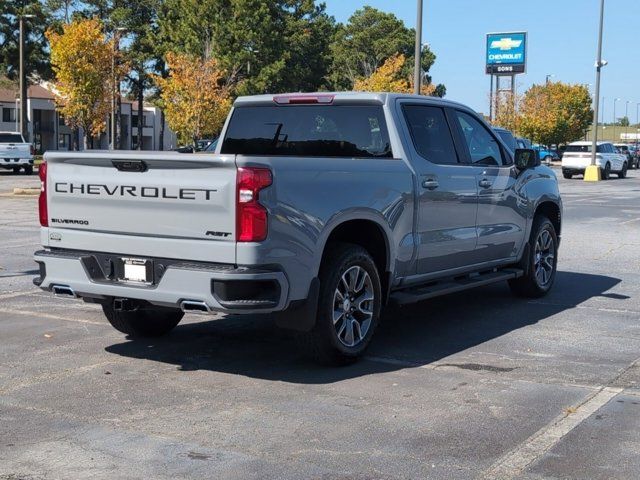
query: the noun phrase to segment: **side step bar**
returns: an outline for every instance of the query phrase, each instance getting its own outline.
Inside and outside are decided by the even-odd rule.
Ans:
[[[431,283],[423,286],[414,287],[404,290],[399,290],[391,293],[390,298],[390,303],[397,305],[403,305],[417,302],[436,297],[502,281],[518,278],[524,274],[523,270],[515,268],[495,270],[486,272],[474,273],[467,275]]]

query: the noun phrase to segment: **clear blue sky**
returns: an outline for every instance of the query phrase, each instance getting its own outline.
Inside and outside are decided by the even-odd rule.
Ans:
[[[595,84],[595,64],[600,0],[424,0],[423,42],[428,43],[437,56],[436,62],[430,73],[435,83],[444,83],[447,88],[447,98],[462,102],[481,112],[488,112],[489,76],[484,73],[485,34],[489,32],[512,31],[528,31],[528,72],[517,77],[518,90],[522,92],[534,83],[544,83],[546,74],[554,74],[553,81]],[[617,97],[616,117],[624,116],[625,102],[629,101],[629,115],[631,122],[636,123],[636,104],[640,102],[640,0],[606,0],[603,51],[603,58],[609,62],[602,72],[601,95],[605,97],[605,122],[613,119],[613,99]],[[411,27],[416,25],[416,0],[325,0],[327,11],[339,21],[346,22],[353,12],[365,5],[393,13]],[[590,85],[592,93],[596,87]]]

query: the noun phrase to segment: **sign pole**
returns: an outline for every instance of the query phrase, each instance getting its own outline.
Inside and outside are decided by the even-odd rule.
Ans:
[[[492,73],[490,76],[490,105],[489,114],[490,122],[493,122],[493,117],[494,97],[494,92],[493,88],[494,84],[494,76]]]

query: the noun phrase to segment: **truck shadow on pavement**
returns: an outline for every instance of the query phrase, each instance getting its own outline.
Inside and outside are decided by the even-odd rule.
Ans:
[[[559,272],[552,293],[542,299],[530,300],[512,297],[506,284],[498,284],[422,302],[411,306],[386,310],[365,358],[353,365],[340,368],[330,368],[317,365],[296,347],[296,335],[277,328],[270,316],[222,316],[217,319],[198,322],[188,321],[180,325],[168,336],[156,339],[132,340],[106,347],[107,352],[127,357],[144,359],[176,365],[183,371],[205,370],[235,374],[255,378],[305,384],[324,384],[372,374],[434,364],[447,357],[571,309],[594,297],[605,297],[609,303],[630,298],[624,295],[605,293],[622,281],[612,277],[572,272]],[[570,317],[578,330],[581,316]]]

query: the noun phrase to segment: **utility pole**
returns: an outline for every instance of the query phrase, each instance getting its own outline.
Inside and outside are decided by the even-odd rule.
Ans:
[[[18,16],[19,24],[19,71],[20,117],[20,131],[26,142],[30,143],[28,138],[27,97],[27,84],[25,66],[25,31],[24,18],[33,18],[35,15],[27,14],[21,14]]]
[[[414,94],[419,95],[421,91],[421,82],[422,78],[421,61],[422,37],[423,0],[417,0],[416,34],[415,41],[415,50],[414,57],[415,55],[414,72]]]
[[[628,111],[628,107],[630,102],[628,99],[625,104],[625,118],[626,122],[625,129],[625,140],[628,140],[627,135],[628,137],[628,132],[630,121],[629,122]]]
[[[616,139],[616,128],[617,124],[616,113],[616,102],[620,100],[620,98],[614,98],[613,107],[613,140],[615,143]]]
[[[597,57],[595,65],[596,69],[595,95],[594,100],[594,115],[593,119],[594,129],[591,152],[591,164],[586,168],[584,176],[584,181],[597,181],[601,180],[601,173],[596,164],[597,134],[598,111],[600,94],[600,85],[601,67],[607,64],[602,59],[602,42],[603,32],[604,10],[604,0],[601,0],[600,5],[600,12],[598,38]]]

